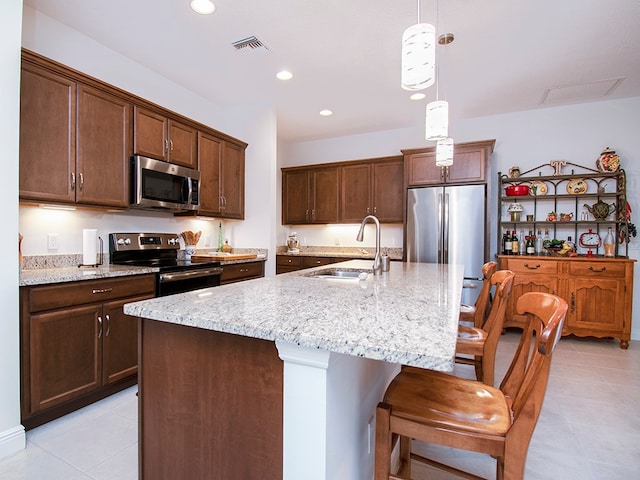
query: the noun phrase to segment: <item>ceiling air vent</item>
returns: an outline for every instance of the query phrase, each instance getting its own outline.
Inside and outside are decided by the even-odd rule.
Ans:
[[[268,48],[261,40],[254,36],[250,36],[241,40],[236,41],[232,43],[233,46],[237,52],[241,53],[245,53],[261,49],[265,50],[269,50]]]
[[[624,77],[618,78],[605,79],[596,81],[563,85],[547,89],[545,91],[540,102],[542,104],[557,104],[596,99],[610,95],[613,91],[624,79]]]

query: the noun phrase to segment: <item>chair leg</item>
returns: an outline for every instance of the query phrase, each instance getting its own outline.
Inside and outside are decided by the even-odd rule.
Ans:
[[[377,405],[376,414],[375,452],[375,480],[389,480],[391,455],[392,435],[389,429],[390,421],[390,406],[382,402]]]
[[[411,438],[403,436],[400,436],[400,445],[399,456],[400,464],[398,472],[398,476],[404,478],[411,478]]]
[[[475,356],[474,363],[475,371],[476,375],[476,379],[481,382],[488,384],[484,379],[484,377],[486,374],[484,371],[484,365],[483,356]]]

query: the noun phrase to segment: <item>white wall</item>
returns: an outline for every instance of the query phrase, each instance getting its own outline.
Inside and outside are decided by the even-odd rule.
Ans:
[[[3,273],[0,277],[0,337],[0,459],[24,448],[25,444],[24,428],[20,425],[19,384],[19,345],[18,296],[19,266],[16,241],[18,236],[18,180],[19,134],[20,45],[21,29],[22,0],[4,0],[0,5],[0,86],[0,104],[2,108],[0,112],[0,130],[2,134],[3,156],[2,154],[3,187],[0,191],[0,201],[3,206],[3,232],[7,242],[7,248],[0,250],[0,269]]]
[[[488,177],[494,183],[489,199],[490,232],[497,232],[497,193],[495,185],[498,172],[507,172],[512,165],[519,165],[523,171],[556,159],[562,159],[595,169],[595,161],[604,147],[613,147],[621,157],[621,163],[627,174],[628,200],[633,209],[632,222],[640,226],[640,135],[640,97],[628,99],[598,102],[534,110],[451,122],[450,133],[456,142],[497,139]],[[414,128],[294,144],[281,149],[280,166],[290,166],[329,162],[398,154],[401,149],[431,146],[423,137],[423,125],[418,122]],[[332,245],[336,236],[332,228],[296,227],[311,245]],[[636,264],[635,273],[633,326],[632,339],[640,339],[640,268]],[[630,244],[629,257],[639,259],[640,238],[634,238]],[[280,226],[279,236],[285,236],[289,229]],[[496,253],[496,242],[493,238],[491,256]],[[392,234],[393,226],[382,229]]]

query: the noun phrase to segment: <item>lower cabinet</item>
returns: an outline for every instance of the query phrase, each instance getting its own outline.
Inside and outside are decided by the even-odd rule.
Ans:
[[[315,267],[351,260],[353,258],[338,257],[310,256],[276,255],[276,274],[286,273],[303,269]]]
[[[524,324],[524,318],[518,315],[515,309],[517,299],[524,293],[532,291],[541,291],[555,294],[566,300],[569,306],[563,330],[564,335],[573,334],[578,336],[611,337],[620,339],[620,347],[627,350],[630,339],[633,292],[633,270],[635,260],[618,258],[613,259],[603,258],[569,257],[521,257],[499,256],[500,269],[508,269],[516,273],[510,301],[507,307],[505,327],[515,326],[521,328]]]
[[[155,295],[155,275],[75,282],[21,288],[21,413],[23,426],[32,428],[136,383],[137,379],[138,343],[137,319],[123,314],[123,304],[150,298]]]
[[[227,265],[223,265],[223,272],[221,276],[221,285],[243,281],[258,278],[264,277],[264,261],[257,261],[255,262],[249,262]]]

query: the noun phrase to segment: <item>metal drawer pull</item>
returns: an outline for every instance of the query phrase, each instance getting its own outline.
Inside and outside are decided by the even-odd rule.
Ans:
[[[98,338],[101,338],[103,329],[103,324],[102,317],[100,316],[98,316],[99,329],[98,334]]]
[[[597,273],[602,272],[604,272],[606,269],[606,267],[602,267],[601,269],[597,270],[594,269],[593,266],[590,266],[589,269],[590,270]]]
[[[106,324],[106,328],[105,337],[108,336],[109,336],[110,330],[110,318],[109,314],[106,314],[105,316]]]
[[[525,266],[525,268],[533,270],[540,268],[542,266],[539,264],[534,265],[536,266],[529,266],[529,264],[527,263],[523,265]]]
[[[106,289],[94,289],[92,290],[92,294],[96,294],[107,293],[112,292],[113,289],[112,288],[108,288]]]

